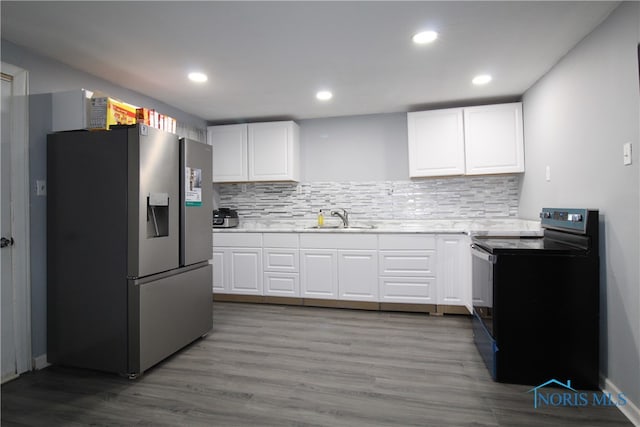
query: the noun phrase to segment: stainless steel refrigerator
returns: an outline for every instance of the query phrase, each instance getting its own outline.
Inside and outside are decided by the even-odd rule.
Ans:
[[[182,139],[175,135],[142,125],[116,127],[108,131],[77,131],[53,133],[47,136],[47,358],[49,363],[112,372],[135,377],[175,352],[209,332],[212,326],[212,268],[208,261],[212,256],[211,222],[212,202],[211,146]]]

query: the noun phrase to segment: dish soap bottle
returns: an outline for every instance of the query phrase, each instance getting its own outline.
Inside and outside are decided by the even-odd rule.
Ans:
[[[320,209],[317,218],[317,223],[318,227],[322,227],[324,224],[324,215],[322,209]]]

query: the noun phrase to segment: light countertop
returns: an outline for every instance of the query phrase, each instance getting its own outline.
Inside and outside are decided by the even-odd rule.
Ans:
[[[526,220],[513,218],[497,218],[487,219],[483,218],[467,219],[402,220],[373,220],[351,221],[351,226],[375,226],[375,228],[331,228],[340,224],[340,222],[325,218],[324,228],[310,228],[317,225],[315,220],[240,220],[240,226],[233,228],[214,228],[212,232],[235,233],[242,232],[273,233],[367,233],[416,233],[455,234],[462,233],[474,236],[542,236],[542,231],[539,221]]]

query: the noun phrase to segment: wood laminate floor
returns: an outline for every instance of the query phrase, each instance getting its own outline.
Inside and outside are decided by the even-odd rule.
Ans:
[[[209,426],[608,426],[632,425],[615,407],[554,407],[534,409],[529,386],[499,384],[491,380],[473,343],[470,319],[464,316],[432,316],[417,314],[216,302],[214,306],[214,326],[211,333],[150,370],[137,380],[129,380],[115,375],[53,366],[43,370],[26,374],[2,386],[2,426],[84,426],[88,425]]]

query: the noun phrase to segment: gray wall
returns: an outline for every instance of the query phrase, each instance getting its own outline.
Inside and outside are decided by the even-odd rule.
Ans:
[[[407,132],[406,113],[396,113],[303,120],[299,120],[301,147],[301,182],[329,181],[368,181],[409,180],[408,163]]]
[[[601,213],[601,255],[601,290],[601,373],[640,407],[640,294],[639,290],[640,230],[640,135],[639,77],[637,47],[640,40],[640,4],[627,2],[614,11],[599,27],[576,46],[545,76],[525,93],[524,100],[526,173],[522,182],[520,206],[520,215],[534,219],[542,206],[551,206],[599,208]],[[632,142],[634,152],[632,166],[623,166],[623,147],[624,142]],[[551,182],[545,181],[545,167],[551,166]]]
[[[41,56],[3,39],[1,43],[1,49],[2,61],[15,65],[29,71],[29,94],[42,94],[82,88],[101,91],[134,105],[142,106],[155,109],[160,112],[174,117],[178,122],[201,128],[206,128],[206,121],[200,118],[189,114],[157,100],[70,67],[57,61]]]
[[[78,71],[63,64],[40,56],[2,39],[1,49],[2,61],[23,68],[29,72],[29,149],[30,203],[31,289],[32,353],[34,358],[46,354],[46,198],[35,196],[35,180],[46,178],[46,135],[51,129],[51,92],[82,88],[103,91],[114,97],[123,99],[130,103],[156,109],[191,127],[206,128],[206,121],[183,112],[156,100],[123,88],[91,75]]]

